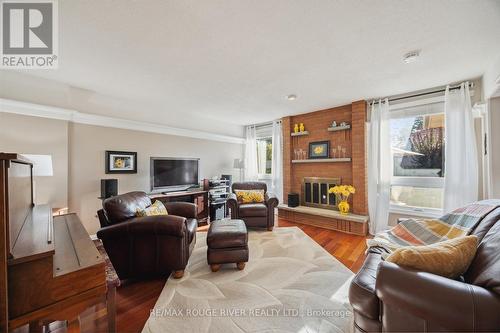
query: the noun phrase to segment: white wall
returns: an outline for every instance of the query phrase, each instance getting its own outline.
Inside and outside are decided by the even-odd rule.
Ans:
[[[117,178],[119,193],[124,193],[137,190],[150,192],[150,157],[191,157],[200,158],[200,179],[209,178],[223,174],[231,174],[237,179],[239,170],[233,169],[234,158],[243,158],[243,145],[143,132],[71,123],[69,127],[69,206],[71,211],[78,212],[88,231],[93,234],[98,228],[98,223],[95,216],[96,212],[101,206],[101,202],[98,198],[100,194],[100,179],[107,178]],[[105,150],[133,151],[138,153],[138,174],[105,174]]]
[[[37,203],[49,203],[56,208],[69,207],[70,211],[78,214],[90,235],[100,228],[95,212],[101,207],[100,194],[100,178],[118,178],[119,193],[138,190],[148,192],[150,188],[149,169],[149,158],[153,156],[160,157],[200,157],[200,179],[229,174],[238,177],[238,170],[233,169],[233,159],[243,157],[243,145],[238,144],[122,129],[80,124],[59,120],[41,118],[0,112],[0,151],[37,154],[50,154],[53,158],[54,177],[36,177],[36,191]],[[105,150],[134,151],[138,153],[138,174],[105,174]]]
[[[68,123],[64,121],[31,117],[5,113],[0,113],[0,152],[10,152],[15,153],[51,155],[53,160],[53,177],[35,177],[35,203],[44,203],[51,202],[54,208],[62,208],[67,207],[68,197]]]

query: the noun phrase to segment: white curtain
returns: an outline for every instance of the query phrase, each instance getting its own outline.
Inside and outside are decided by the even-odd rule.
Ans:
[[[473,114],[472,113],[469,86],[468,82],[461,84],[460,89],[450,91],[449,86],[446,88],[445,95],[445,174],[444,197],[444,213],[449,212],[455,209],[475,201],[478,199],[478,162]]]
[[[280,202],[283,202],[283,171],[282,138],[282,125],[280,120],[276,121],[273,121],[272,132],[272,167],[271,171],[272,173],[272,185],[271,192],[275,194]]]
[[[389,111],[389,103],[387,98],[384,101],[380,100],[376,103],[372,103],[369,131],[368,152],[368,204],[370,219],[369,232],[373,235],[388,228],[388,223],[390,199],[390,184],[392,169],[392,160],[390,134]]]
[[[245,155],[245,160],[244,181],[256,181],[258,178],[257,158],[257,154],[256,127],[252,125],[253,126],[247,126],[246,129]]]

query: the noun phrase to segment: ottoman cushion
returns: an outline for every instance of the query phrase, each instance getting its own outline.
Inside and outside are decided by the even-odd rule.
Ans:
[[[227,220],[219,220],[214,222],[210,225],[207,237],[207,242],[208,248],[215,249],[219,249],[243,247],[247,247],[247,231],[246,226],[243,220]]]

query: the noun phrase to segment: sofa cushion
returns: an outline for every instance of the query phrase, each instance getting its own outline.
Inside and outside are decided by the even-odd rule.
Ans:
[[[135,191],[137,192],[131,192],[109,198],[103,201],[103,208],[107,218],[110,224],[114,224],[122,222],[135,217],[138,209],[142,210],[151,205],[151,201],[145,192]]]
[[[267,206],[263,203],[252,203],[250,204],[243,204],[239,205],[239,216],[242,217],[263,217],[267,216]]]
[[[500,295],[500,222],[497,222],[488,232],[483,238],[478,247],[474,258],[466,273],[464,274],[464,278],[467,283],[477,285],[492,291],[499,295]]]
[[[366,317],[370,319],[377,320],[379,319],[379,300],[376,295],[375,288],[378,265],[382,260],[381,255],[376,253],[368,253],[367,257],[363,265],[352,281],[349,290],[349,299],[353,309],[361,313]]]
[[[468,236],[455,238],[429,245],[413,246],[406,246],[397,249],[386,258],[386,261],[391,262],[404,267],[435,274],[450,278],[455,278],[461,276],[468,268],[476,252],[477,244],[477,236]]]

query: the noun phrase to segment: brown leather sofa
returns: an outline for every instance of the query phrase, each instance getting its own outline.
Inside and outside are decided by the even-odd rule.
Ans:
[[[450,279],[432,274],[406,269],[392,263],[384,262],[381,258],[382,248],[371,248],[362,267],[353,280],[349,292],[349,298],[354,311],[354,330],[358,332],[500,332],[500,208],[497,208],[485,217],[470,234],[476,235],[480,242],[474,260],[465,274],[458,279]]]
[[[132,192],[109,198],[103,201],[103,209],[98,211],[98,216],[102,227],[97,233],[97,237],[102,240],[105,249],[120,279],[149,277],[154,276],[165,276],[173,272],[175,278],[181,278],[196,241],[196,231],[197,227],[196,212],[196,205],[191,203],[179,202],[164,203],[169,215],[161,216],[135,217],[138,208],[143,209],[151,205],[151,201],[145,192]]]
[[[267,185],[263,182],[235,182],[232,186],[232,193],[228,196],[227,205],[231,212],[231,219],[243,219],[247,227],[259,227],[266,228],[271,231],[274,226],[274,211],[278,204],[278,200],[275,195],[267,192]],[[236,197],[235,190],[264,190],[265,196],[265,202],[263,203],[240,204]]]

